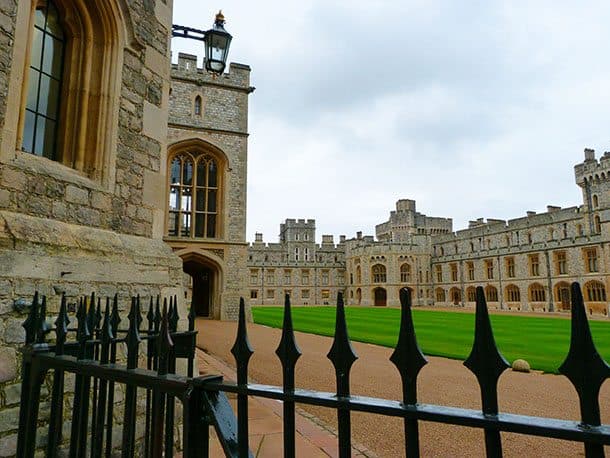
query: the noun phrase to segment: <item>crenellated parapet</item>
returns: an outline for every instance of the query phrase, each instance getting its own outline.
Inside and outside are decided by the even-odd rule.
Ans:
[[[585,182],[590,182],[610,179],[610,152],[605,152],[602,157],[598,160],[595,157],[595,150],[588,148],[584,150],[585,154],[585,161],[574,166],[576,183],[580,186],[583,186]]]
[[[197,62],[198,57],[196,55],[184,53],[178,53],[178,63],[171,65],[171,72],[172,78],[182,79],[196,82],[202,85],[222,86],[237,89],[245,90],[250,92],[254,89],[250,87],[250,74],[251,70],[250,66],[244,64],[234,63],[229,63],[229,71],[220,75],[215,75],[207,71],[203,67],[198,67]]]

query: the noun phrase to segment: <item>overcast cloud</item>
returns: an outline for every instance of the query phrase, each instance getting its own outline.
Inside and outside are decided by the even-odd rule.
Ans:
[[[581,204],[579,188],[574,184],[573,165],[582,161],[584,147],[595,147],[598,156],[610,147],[610,1],[401,1],[319,0],[293,2],[275,0],[249,1],[225,0],[217,4],[191,0],[174,0],[174,23],[208,29],[219,7],[227,18],[226,28],[234,36],[229,60],[250,65],[255,91],[250,98],[247,240],[253,241],[255,232],[264,232],[265,241],[277,241],[279,225],[285,218],[316,218],[318,240],[322,234],[374,234],[374,225],[385,221],[399,198],[415,198],[419,212],[432,216],[453,217],[455,231],[477,217],[513,218],[525,215],[526,210],[544,211],[547,204],[569,206]],[[173,50],[203,54],[197,43],[174,38]]]

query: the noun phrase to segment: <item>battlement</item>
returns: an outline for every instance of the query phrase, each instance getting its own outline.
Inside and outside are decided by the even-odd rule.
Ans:
[[[578,164],[574,167],[576,182],[579,186],[583,186],[586,182],[610,180],[610,152],[606,151],[598,161],[595,156],[595,150],[587,148],[584,150],[585,154],[585,159],[583,163]]]
[[[250,86],[250,74],[251,70],[249,66],[244,64],[234,63],[229,63],[229,71],[220,75],[214,75],[206,71],[205,68],[197,66],[197,62],[198,56],[192,54],[182,53],[178,53],[178,64],[171,64],[171,76],[175,79],[182,79],[217,85],[227,86],[244,89],[250,91],[254,90]]]
[[[315,219],[286,219],[284,223],[280,225],[285,229],[296,228],[304,228],[315,229]]]
[[[416,201],[411,199],[401,199],[396,202],[396,211],[399,212],[410,211],[415,212],[416,210]]]
[[[451,233],[433,236],[433,243],[437,244],[483,236],[496,234],[513,231],[526,230],[534,227],[567,222],[582,217],[581,208],[576,206],[572,207],[562,208],[557,206],[547,205],[547,212],[539,213],[532,211],[527,211],[525,216],[506,220],[490,218],[485,219],[481,218],[469,222],[468,228]]]

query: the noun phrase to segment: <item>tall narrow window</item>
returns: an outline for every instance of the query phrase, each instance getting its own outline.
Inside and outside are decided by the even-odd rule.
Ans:
[[[219,194],[220,189],[218,163],[211,155],[193,152],[185,152],[175,156],[171,162],[170,177],[168,236],[216,238],[218,234]]]
[[[36,10],[34,32],[32,43],[24,126],[23,141],[23,150],[39,156],[43,156],[53,160],[57,160],[57,132],[59,116],[60,96],[62,82],[63,60],[65,45],[64,32],[60,23],[58,11],[54,3],[49,0],[40,3]]]
[[[560,275],[567,274],[567,259],[566,252],[564,251],[554,252],[555,255],[556,273]]]
[[[201,116],[202,114],[202,99],[200,95],[196,96],[194,104],[194,114],[197,116]]]
[[[531,276],[539,276],[540,274],[540,267],[539,258],[538,254],[531,254],[533,255],[529,255],[530,273]]]
[[[124,49],[131,37],[126,36],[125,19],[116,0],[103,1],[31,0],[17,3],[24,12],[29,9],[27,27],[18,27],[15,33],[15,58],[28,57],[22,72],[12,72],[11,90],[21,88],[22,82],[27,81],[19,107],[10,106],[11,111],[19,109],[18,124],[4,126],[10,135],[14,133],[19,141],[14,145],[21,150],[59,162],[107,186],[116,181],[116,141],[119,125],[117,119],[124,55]]]
[[[513,257],[510,257],[506,258],[506,265],[507,277],[512,278],[516,277],[515,276],[515,261]]]
[[[494,277],[494,265],[493,260],[486,260],[485,263],[487,275],[487,279],[493,279]]]
[[[440,265],[436,265],[435,268],[437,280],[439,282],[443,282],[443,273],[442,266]]]
[[[601,232],[601,223],[600,216],[598,215],[596,215],[594,219],[594,229],[596,234],[602,233]]]
[[[585,249],[584,255],[585,253],[585,263],[586,271],[590,273],[594,272],[598,272],[598,259],[597,252],[596,248]]]
[[[475,270],[474,263],[470,261],[469,261],[465,264],[467,264],[468,280],[473,281],[475,278]]]
[[[411,268],[410,264],[406,263],[400,266],[400,272],[401,282],[403,283],[410,282],[411,280]]]
[[[322,285],[328,285],[329,283],[329,277],[330,279],[329,271],[327,270],[323,270],[322,272],[321,281]]]
[[[450,265],[451,275],[451,280],[454,282],[458,281],[458,268],[457,264],[454,263]]]

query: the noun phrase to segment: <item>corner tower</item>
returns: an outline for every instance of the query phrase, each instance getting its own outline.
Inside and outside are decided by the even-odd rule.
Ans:
[[[575,178],[577,185],[582,188],[584,217],[586,226],[584,229],[587,234],[595,235],[602,234],[606,236],[610,236],[610,152],[605,152],[598,161],[595,156],[595,150],[586,148],[584,151],[585,155],[585,162],[575,165]]]

